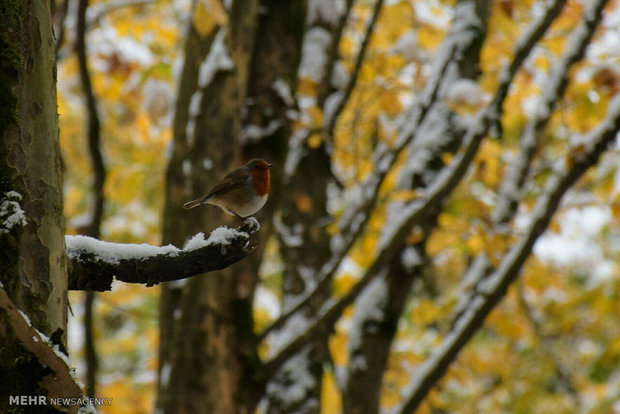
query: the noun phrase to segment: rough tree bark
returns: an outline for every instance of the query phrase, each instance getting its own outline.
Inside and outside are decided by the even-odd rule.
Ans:
[[[0,260],[2,264],[0,280],[11,301],[30,317],[32,325],[64,349],[67,320],[67,277],[64,252],[63,209],[56,104],[56,83],[54,41],[52,31],[50,1],[3,0],[0,4],[0,122]],[[3,328],[0,337],[0,347],[3,351],[0,360],[0,375],[12,381],[2,381],[0,411],[4,411],[8,402],[6,395],[45,395],[50,391],[48,379],[60,374],[58,366],[46,366],[38,353],[20,340],[18,326],[8,322],[15,318],[6,306],[0,312]],[[45,407],[50,412],[55,412],[54,407]]]
[[[221,218],[220,212],[206,207],[185,212],[181,208],[183,202],[208,190],[225,173],[239,164],[239,110],[245,96],[249,62],[254,41],[258,2],[253,0],[234,0],[228,13],[229,25],[216,27],[209,33],[201,35],[193,24],[189,27],[185,60],[175,117],[173,152],[167,173],[166,208],[164,219],[164,242],[181,243],[183,239]],[[168,413],[213,413],[252,412],[258,397],[245,392],[257,387],[241,387],[240,383],[255,381],[256,348],[245,346],[248,334],[253,335],[252,328],[251,306],[243,306],[254,282],[248,281],[232,269],[223,271],[207,278],[197,277],[186,283],[163,287],[160,309],[161,332],[158,406]],[[207,63],[212,69],[206,70]]]

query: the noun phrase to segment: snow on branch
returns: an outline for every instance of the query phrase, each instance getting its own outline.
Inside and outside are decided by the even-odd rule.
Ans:
[[[331,140],[335,127],[337,121],[341,113],[349,100],[352,93],[356,86],[358,77],[368,49],[374,30],[377,21],[383,6],[383,0],[376,0],[372,16],[370,18],[355,62],[354,67],[348,82],[345,88],[342,92],[336,92],[337,99],[333,109],[330,111],[326,111],[325,128],[325,132]]]
[[[495,223],[505,223],[510,219],[514,212],[519,195],[527,177],[536,149],[543,133],[550,119],[552,112],[563,95],[567,86],[569,69],[576,63],[581,60],[596,28],[602,20],[603,10],[607,0],[598,0],[592,4],[584,19],[571,35],[563,55],[547,76],[536,109],[527,124],[523,135],[520,141],[519,155],[509,167],[500,187],[497,207],[492,215]]]
[[[568,46],[559,61],[553,68],[544,83],[545,87],[538,103],[538,108],[528,122],[520,142],[520,150],[518,156],[508,167],[499,190],[498,202],[492,214],[495,231],[501,231],[500,227],[511,220],[516,211],[519,195],[525,183],[534,154],[541,136],[551,116],[553,110],[563,95],[568,79],[568,72],[573,65],[583,58],[586,48],[596,28],[601,21],[604,5],[607,0],[598,0],[591,8],[578,28],[574,30],[568,42]],[[481,282],[488,274],[492,266],[482,252],[472,263],[466,274],[456,296],[459,300],[455,308],[454,317],[455,322],[462,315]]]
[[[523,237],[504,255],[497,268],[484,282],[479,290],[479,294],[473,297],[464,313],[434,352],[416,371],[414,381],[400,394],[404,396],[404,402],[393,411],[398,414],[413,412],[419,406],[434,384],[443,376],[450,364],[483,323],[486,317],[501,300],[511,283],[517,278],[537,239],[545,231],[563,196],[588,169],[595,164],[600,156],[614,140],[620,128],[620,95],[610,103],[607,117],[594,129],[569,150],[570,165],[563,159],[556,164],[553,175],[547,180],[543,193],[533,208],[531,222]]]
[[[375,170],[358,188],[359,198],[344,214],[339,221],[340,233],[333,237],[339,239],[335,241],[331,258],[326,262],[320,271],[317,284],[314,290],[308,293],[279,318],[259,336],[263,338],[273,331],[282,327],[290,317],[309,303],[330,283],[333,276],[357,239],[362,233],[368,221],[369,216],[378,196],[381,185],[400,154],[414,139],[419,126],[423,123],[432,107],[439,98],[440,90],[445,81],[448,68],[455,58],[468,44],[462,40],[464,36],[461,30],[454,29],[444,43],[435,63],[434,75],[427,84],[420,99],[407,111],[413,115],[407,119],[393,148],[388,148],[380,145],[374,155]],[[369,280],[361,279],[360,292]],[[469,28],[471,25],[463,24],[459,26]]]
[[[554,0],[524,31],[522,35],[517,39],[513,52],[513,58],[508,65],[505,65],[499,75],[499,83],[498,88],[489,106],[488,115],[494,125],[498,125],[501,118],[501,110],[510,86],[515,75],[531,52],[534,47],[545,34],[550,27],[552,22],[558,17],[567,0]]]
[[[515,46],[513,59],[502,70],[497,90],[490,104],[480,111],[470,126],[464,139],[463,149],[448,168],[444,169],[429,187],[424,196],[405,205],[392,223],[388,223],[381,237],[377,258],[361,279],[341,298],[326,302],[304,333],[293,338],[275,355],[266,364],[267,370],[276,370],[287,358],[298,350],[314,335],[336,322],[346,307],[350,305],[380,271],[392,253],[399,247],[413,225],[423,220],[432,209],[438,208],[460,182],[476,154],[482,140],[488,133],[493,122],[500,119],[501,109],[514,76],[536,44],[544,35],[550,24],[559,14],[567,0],[555,0],[541,17],[528,27]],[[401,151],[413,141],[416,131],[438,98],[448,67],[458,53],[467,44],[457,39],[448,39],[443,53],[438,57],[436,75],[427,85],[421,99],[410,110],[413,115],[400,133],[393,148],[379,146],[374,156],[376,169],[360,186],[360,201],[345,213],[340,221],[342,239],[337,248],[321,270],[319,280],[313,291],[309,292],[261,334],[261,339],[275,329],[281,328],[291,316],[311,302],[331,280],[348,251],[362,232],[382,183]],[[451,37],[462,38],[463,34],[456,29]]]
[[[144,244],[123,244],[107,242],[84,236],[66,236],[67,255],[70,263],[69,270],[69,290],[110,291],[114,279],[128,283],[137,283],[152,286],[162,282],[184,279],[192,276],[225,268],[250,255],[256,249],[256,243],[250,236],[260,228],[256,219],[251,218],[246,220],[242,226],[236,229],[224,226],[215,229],[206,240],[203,233],[199,233],[187,241],[183,249],[170,245],[161,247]]]
[[[22,199],[22,195],[15,191],[9,191],[4,193],[0,201],[0,235],[4,233],[8,233],[15,227],[23,227],[28,223],[24,212],[19,203]]]
[[[43,334],[31,326],[27,316],[20,311],[7,294],[5,290],[0,286],[0,314],[6,323],[0,325],[0,336],[6,338],[12,336],[19,340],[25,349],[37,358],[41,366],[49,368],[50,372],[41,379],[40,383],[47,392],[47,398],[73,398],[79,402],[83,396],[82,391],[71,375],[66,356],[55,349],[48,338]],[[71,413],[78,413],[78,406],[65,407]]]

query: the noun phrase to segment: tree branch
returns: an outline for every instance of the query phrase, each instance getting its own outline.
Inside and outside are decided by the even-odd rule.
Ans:
[[[599,1],[592,7],[578,28],[574,30],[569,40],[568,45],[559,62],[553,68],[544,82],[545,86],[536,110],[529,120],[521,139],[519,155],[509,167],[499,188],[498,201],[492,214],[494,227],[492,231],[501,232],[501,227],[506,225],[513,217],[518,207],[517,199],[523,188],[539,141],[551,117],[552,112],[563,95],[568,81],[568,72],[573,65],[582,59],[588,44],[595,30],[602,18],[602,11],[607,0]],[[483,252],[472,262],[457,293],[459,300],[455,308],[453,321],[457,321],[459,316],[464,312],[483,279],[488,276],[492,268]]]
[[[372,15],[367,25],[365,34],[360,47],[351,75],[344,91],[335,93],[342,93],[338,100],[334,109],[326,121],[324,132],[327,136],[329,141],[331,142],[336,123],[341,113],[348,102],[351,95],[356,86],[360,71],[365,58],[368,47],[373,34],[375,26],[383,6],[383,0],[376,0]]]
[[[303,334],[293,339],[275,356],[266,364],[268,368],[280,365],[312,336],[329,324],[335,322],[347,306],[351,304],[368,283],[381,271],[391,254],[402,242],[412,227],[418,222],[425,219],[427,213],[440,206],[462,179],[475,156],[482,140],[487,134],[491,125],[499,117],[510,84],[516,73],[535,45],[545,33],[550,21],[548,16],[557,16],[566,0],[556,0],[542,17],[531,25],[517,43],[514,54],[514,59],[505,66],[495,95],[488,106],[480,111],[467,132],[462,150],[455,158],[450,166],[443,170],[431,185],[424,196],[405,205],[393,224],[387,226],[389,234],[383,234],[379,243],[379,252],[377,258],[361,279],[341,299],[327,302],[316,318]],[[356,212],[348,222],[353,229],[342,230],[343,234],[354,233],[355,237],[347,240],[343,249],[335,253],[322,270],[323,277],[312,292],[294,306],[263,333],[262,338],[276,327],[281,327],[292,315],[311,301],[321,290],[324,284],[329,283],[339,264],[345,256],[363,227],[364,209],[356,208]],[[372,196],[360,204],[366,208],[371,205],[367,200],[377,196],[380,183],[399,153],[414,137],[416,128],[412,129],[407,127],[408,133],[403,133],[392,151],[386,150],[379,155],[375,182],[369,180],[361,186],[368,185]],[[441,61],[441,71],[436,73],[435,81],[427,87],[428,95],[421,102],[415,124],[419,126],[437,97],[443,75],[461,42],[455,42]],[[362,213],[361,219],[356,217]]]
[[[432,387],[444,374],[451,363],[483,323],[486,317],[501,300],[511,283],[517,278],[537,239],[546,229],[564,194],[598,159],[615,137],[620,127],[620,97],[616,97],[609,105],[608,116],[583,139],[583,144],[574,149],[571,154],[571,169],[566,168],[564,159],[558,162],[555,173],[548,179],[544,192],[532,210],[532,220],[525,235],[510,250],[502,259],[497,269],[484,283],[479,292],[472,300],[470,305],[454,326],[453,330],[447,334],[442,343],[417,371],[415,380],[401,393],[405,396],[404,403],[393,412],[401,414],[414,412]]]
[[[42,387],[48,391],[47,398],[74,398],[79,399],[83,397],[83,393],[70,374],[66,359],[53,349],[51,342],[47,337],[32,327],[9,297],[4,289],[0,285],[0,311],[4,315],[3,319],[6,323],[0,324],[0,336],[6,337],[12,334],[19,340],[24,348],[36,357],[41,365],[49,368],[51,372],[40,380]],[[71,413],[78,413],[78,406],[69,406],[67,410]]]
[[[377,171],[373,172],[373,176],[362,185],[362,193],[366,194],[371,193],[372,197],[353,207],[353,213],[347,215],[341,219],[343,229],[340,234],[347,238],[341,242],[341,246],[324,265],[320,271],[319,280],[313,291],[308,293],[260,334],[262,340],[271,332],[282,327],[291,316],[311,302],[331,281],[340,264],[364,229],[371,208],[378,195],[378,190],[397,156],[412,139],[413,135],[403,137],[393,152],[378,152],[375,158],[386,160],[376,166],[380,166]],[[418,126],[422,123],[434,102],[436,101],[443,76],[456,50],[452,49],[445,60],[441,61],[439,74],[428,88],[424,98],[417,103],[417,115],[411,123]]]
[[[187,242],[184,249],[179,249],[171,245],[160,247],[148,245],[124,244],[110,243],[83,236],[66,236],[67,250],[69,261],[69,290],[110,291],[114,279],[128,283],[137,283],[151,286],[164,282],[178,280],[225,268],[250,255],[256,248],[256,242],[251,236],[259,229],[256,220],[247,219],[242,226],[236,229],[221,227],[214,230],[206,241],[203,234],[199,233]]]
[[[602,20],[603,10],[607,1],[596,1],[585,14],[585,18],[572,33],[562,56],[552,69],[546,78],[540,99],[532,116],[528,121],[523,135],[520,141],[520,152],[514,163],[510,165],[508,171],[505,175],[499,190],[498,203],[493,215],[494,222],[501,224],[506,223],[511,219],[517,206],[517,200],[530,170],[531,162],[546,127],[557,104],[563,96],[568,82],[568,72],[573,65],[581,60],[596,28]]]

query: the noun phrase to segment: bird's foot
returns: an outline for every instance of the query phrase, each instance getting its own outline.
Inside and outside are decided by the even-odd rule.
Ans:
[[[261,226],[260,225],[260,224],[256,218],[252,216],[251,216],[244,219],[244,226],[248,226],[249,230],[254,232],[259,230]]]

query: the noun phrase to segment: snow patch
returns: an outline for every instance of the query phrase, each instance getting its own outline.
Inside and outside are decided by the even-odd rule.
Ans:
[[[9,191],[4,194],[3,199],[0,203],[0,234],[9,233],[15,226],[24,226],[28,223],[24,212],[19,203],[22,199],[22,195],[15,191]]]
[[[307,20],[310,24],[318,22],[323,22],[335,26],[346,9],[345,0],[310,0],[308,4],[307,15]]]
[[[202,63],[199,70],[199,84],[200,88],[205,88],[211,83],[217,72],[222,71],[228,71],[234,69],[234,63],[229,55],[224,41],[227,32],[226,28],[221,28],[218,32],[214,41],[208,54]]]
[[[81,255],[88,254],[92,255],[98,260],[111,264],[119,264],[121,260],[144,260],[150,257],[161,255],[172,256],[177,256],[180,250],[172,245],[162,246],[163,247],[146,244],[123,244],[103,241],[86,236],[74,236],[66,235],[65,239],[67,254],[70,259],[78,260]]]
[[[323,76],[325,67],[327,60],[327,51],[331,43],[332,39],[330,32],[323,28],[319,27],[314,27],[306,33],[302,49],[302,58],[299,71],[301,77],[309,77],[315,81],[320,82]]]
[[[204,233],[201,232],[195,235],[185,243],[184,250],[189,251],[196,250],[211,245],[229,245],[237,237],[249,238],[249,234],[224,226],[214,229],[206,240],[204,237]]]

